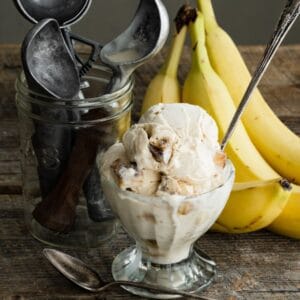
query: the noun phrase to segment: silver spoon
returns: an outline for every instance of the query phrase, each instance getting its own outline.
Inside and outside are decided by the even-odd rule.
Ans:
[[[115,39],[103,47],[100,53],[100,57],[102,61],[114,70],[114,75],[109,85],[109,91],[112,92],[117,90],[124,86],[135,69],[160,51],[167,39],[169,31],[169,19],[167,11],[161,0],[141,0],[139,4],[138,8],[132,21],[128,28],[120,35]]]
[[[224,150],[231,136],[246,107],[255,88],[256,88],[268,67],[270,63],[282,42],[294,23],[298,17],[300,13],[300,0],[288,0],[286,5],[282,13],[279,21],[271,39],[266,48],[265,52],[261,61],[255,72],[249,85],[241,101],[225,135],[221,144],[222,151]]]
[[[149,284],[138,282],[119,281],[109,282],[104,282],[100,277],[97,272],[92,269],[88,266],[82,261],[78,259],[60,251],[52,249],[44,249],[43,253],[50,263],[61,273],[72,282],[86,290],[93,292],[102,292],[111,287],[116,285],[119,286],[121,285],[130,286],[156,291],[167,294],[177,295],[184,296],[196,299],[209,300],[214,300],[211,298],[205,297],[198,295],[182,291],[159,286],[154,286]]]

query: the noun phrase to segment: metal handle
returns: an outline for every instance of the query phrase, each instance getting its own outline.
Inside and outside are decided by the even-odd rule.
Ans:
[[[75,59],[79,62],[81,66],[80,73],[80,77],[84,76],[91,68],[93,63],[100,57],[100,52],[103,46],[99,43],[95,41],[85,38],[76,34],[72,32],[68,31],[68,38],[71,42],[72,44],[72,41],[76,41],[80,43],[82,43],[91,47],[91,51],[88,58],[86,62],[83,61],[79,56],[73,48]]]
[[[225,135],[221,144],[221,149],[224,150],[231,136],[247,105],[254,90],[257,86],[282,42],[296,20],[300,13],[300,0],[288,0],[286,5],[282,13],[279,21],[272,37],[270,41],[267,46],[260,64],[256,70],[248,87],[241,101]]]

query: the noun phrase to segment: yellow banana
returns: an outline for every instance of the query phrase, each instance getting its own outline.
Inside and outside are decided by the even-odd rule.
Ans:
[[[300,239],[300,186],[293,185],[293,191],[287,204],[284,209],[281,213],[269,227],[269,231],[270,230],[276,233],[281,234],[293,238]]]
[[[265,101],[259,91],[256,90],[242,118],[244,124],[253,142],[256,147],[271,166],[284,177],[288,178],[292,182],[300,183],[300,138],[281,122]],[[211,0],[197,0],[199,8],[203,12],[207,37],[206,42],[210,60],[214,69],[222,79],[226,85],[237,107],[251,79],[251,76],[243,59],[237,47],[229,36],[217,23],[214,13]]]
[[[212,228],[211,230],[228,233],[240,233],[251,232],[268,226],[283,210],[291,193],[289,185],[286,181],[277,180],[268,181],[255,183],[247,183],[235,184],[229,200],[226,205],[220,216]]]
[[[257,230],[270,224],[281,212],[288,200],[290,192],[285,189],[278,184],[279,175],[268,165],[253,145],[243,125],[240,121],[227,147],[226,152],[236,168],[236,181],[245,184],[245,188],[240,189],[232,192],[225,210],[225,215],[221,214],[222,228],[227,228],[227,232],[246,232]],[[211,67],[205,45],[205,40],[204,21],[200,12],[195,21],[191,22],[189,26],[193,49],[192,64],[191,69],[184,84],[183,93],[183,100],[186,102],[199,105],[208,111],[217,122],[222,137],[227,129],[236,109],[232,99],[225,85]],[[266,180],[269,184],[250,189],[246,188],[249,182],[260,182]],[[239,228],[239,230],[234,231],[233,228]]]
[[[193,47],[193,53],[191,69],[184,84],[183,93],[183,101],[200,106],[207,110],[212,116],[218,124],[220,134],[220,138],[224,135],[234,114],[236,109],[229,93],[225,85],[211,67],[205,46],[205,41],[203,17],[200,13],[195,22],[190,23],[190,30]],[[227,147],[226,152],[234,164],[236,169],[236,182],[242,182],[268,180],[272,180],[280,177],[263,159],[252,143],[243,125],[239,122],[233,135]]]
[[[172,44],[165,62],[158,73],[151,81],[146,91],[142,107],[142,114],[148,110],[152,106],[158,103],[176,103],[181,101],[181,87],[177,77],[177,73],[182,52],[185,41],[187,30],[187,26],[183,24],[180,29],[177,25],[178,32],[174,35]],[[181,9],[178,14],[177,18],[180,18],[181,14],[184,13]]]

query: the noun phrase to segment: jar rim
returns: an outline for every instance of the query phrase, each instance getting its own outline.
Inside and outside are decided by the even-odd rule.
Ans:
[[[16,91],[22,94],[27,101],[33,103],[58,106],[58,107],[63,106],[66,108],[96,108],[108,105],[117,102],[128,93],[132,92],[135,83],[134,76],[131,76],[125,85],[119,89],[111,93],[103,94],[99,96],[95,97],[89,97],[82,99],[59,99],[52,96],[39,93],[30,89],[26,83],[26,79],[23,70],[19,75],[16,81],[15,86]],[[82,79],[91,80],[108,83],[108,81],[102,78],[95,76],[83,76]],[[109,72],[106,67],[98,66],[92,67],[105,72]]]

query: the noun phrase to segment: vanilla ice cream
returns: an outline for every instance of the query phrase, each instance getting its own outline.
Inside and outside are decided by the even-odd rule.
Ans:
[[[199,107],[187,104],[160,104],[154,106],[143,116],[138,124],[132,126],[124,135],[122,142],[111,147],[104,157],[104,169],[114,177],[122,189],[135,192],[144,195],[160,195],[164,193],[182,195],[195,195],[207,192],[223,183],[222,174],[226,159],[218,143],[218,131],[214,120],[203,110]]]
[[[143,115],[138,124],[132,126],[125,134],[121,142],[113,145],[103,156],[101,165],[104,191],[114,210],[120,219],[127,232],[138,241],[144,254],[151,258],[152,262],[163,264],[175,263],[188,257],[191,244],[212,225],[223,209],[229,195],[233,181],[232,169],[226,162],[226,156],[220,149],[218,141],[218,130],[214,121],[204,110],[197,106],[186,104],[159,104],[154,106]]]

